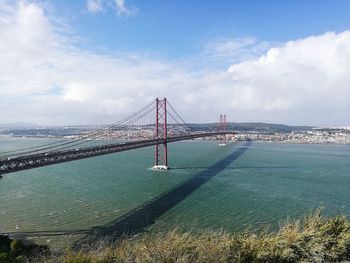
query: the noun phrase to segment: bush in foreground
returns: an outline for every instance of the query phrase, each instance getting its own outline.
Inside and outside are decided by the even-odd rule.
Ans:
[[[40,256],[41,257],[44,255],[48,255],[49,251],[48,247],[40,245],[32,244],[25,244],[21,242],[23,241],[17,240],[13,240],[6,235],[0,235],[0,263],[7,263],[24,262],[28,262],[32,258]]]
[[[50,263],[58,262],[73,263],[87,263],[132,262],[265,262],[338,262],[350,260],[350,223],[344,216],[330,217],[322,217],[319,210],[313,214],[306,216],[304,220],[299,220],[282,225],[277,233],[271,233],[264,231],[259,234],[249,231],[237,234],[232,234],[225,232],[204,231],[197,233],[184,233],[178,230],[174,230],[166,233],[152,234],[145,234],[141,236],[123,240],[115,244],[101,243],[92,245],[79,251],[69,251],[58,257],[51,257],[36,259],[35,262]]]

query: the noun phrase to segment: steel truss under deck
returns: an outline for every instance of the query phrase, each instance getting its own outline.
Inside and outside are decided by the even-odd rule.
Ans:
[[[136,141],[124,143],[113,144],[102,146],[86,147],[86,148],[66,150],[64,151],[50,152],[37,154],[25,155],[9,159],[0,159],[0,175],[28,169],[56,164],[71,161],[119,152],[156,145],[169,143],[179,141],[214,136],[218,136],[226,134],[235,134],[235,132],[221,131],[217,132],[202,133],[180,136],[169,137],[165,139],[153,139]]]

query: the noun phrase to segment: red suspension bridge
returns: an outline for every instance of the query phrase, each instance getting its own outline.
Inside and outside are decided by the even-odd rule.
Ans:
[[[72,139],[65,139],[59,140],[38,146],[31,147],[0,153],[0,175],[23,170],[76,160],[151,146],[155,146],[155,161],[152,169],[157,170],[168,170],[168,143],[205,137],[220,136],[220,145],[226,145],[226,134],[235,134],[235,132],[227,130],[226,119],[226,115],[220,115],[220,121],[218,129],[214,131],[203,132],[196,131],[189,125],[184,120],[175,110],[165,97],[164,99],[157,99],[136,112],[114,124],[102,126],[99,129],[79,134]]]

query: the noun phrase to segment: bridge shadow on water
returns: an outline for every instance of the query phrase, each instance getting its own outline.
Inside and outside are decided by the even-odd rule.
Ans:
[[[250,146],[252,142],[246,142],[242,147],[238,147],[223,159],[218,161],[209,167],[199,173],[190,179],[184,182],[172,189],[141,206],[136,208],[106,225],[92,228],[84,238],[78,241],[75,247],[103,238],[107,238],[113,242],[122,236],[130,236],[145,231],[145,229],[155,223],[156,219],[157,219],[183,200],[197,189],[226,168],[234,161],[240,157]]]
[[[224,169],[227,170],[238,170],[259,169],[287,169],[300,168],[297,166],[248,166],[246,167],[228,167]],[[207,167],[173,167],[170,169],[175,170],[203,170],[209,168]]]

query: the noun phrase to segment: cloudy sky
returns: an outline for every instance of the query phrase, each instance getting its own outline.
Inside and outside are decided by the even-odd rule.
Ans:
[[[350,0],[269,1],[204,1],[188,0],[184,1],[98,0],[22,0],[0,0],[0,123],[22,122],[53,125],[86,124],[97,124],[114,122],[158,97],[167,97],[182,116],[189,122],[215,122],[221,113],[226,113],[230,122],[266,122],[305,125],[335,126],[350,125]]]

